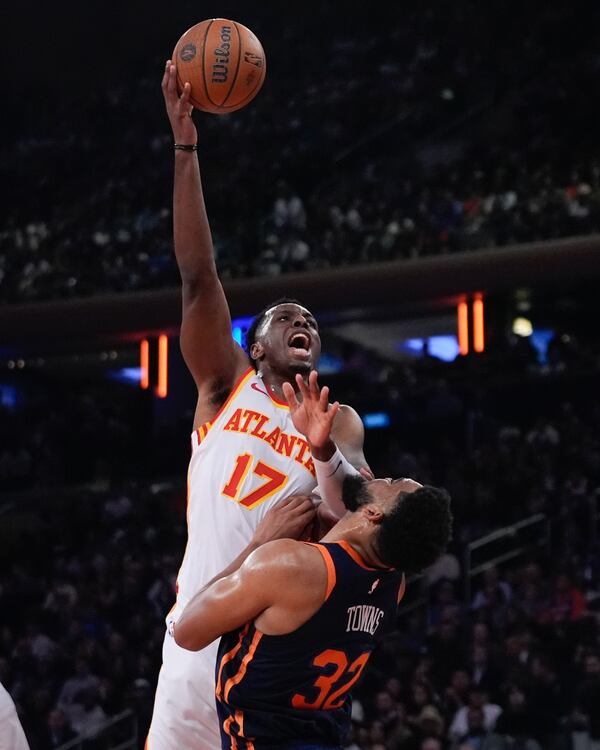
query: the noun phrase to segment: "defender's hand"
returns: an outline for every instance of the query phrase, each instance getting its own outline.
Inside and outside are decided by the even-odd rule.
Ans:
[[[301,375],[296,374],[296,382],[302,397],[302,402],[298,401],[295,391],[290,383],[283,383],[283,392],[290,408],[291,418],[296,429],[306,437],[311,447],[322,448],[330,439],[330,435],[334,420],[339,410],[339,402],[329,405],[329,389],[326,385],[320,390],[317,381],[318,374],[314,369],[309,376],[308,386],[304,381]]]
[[[181,97],[177,92],[177,77],[175,65],[171,61],[167,60],[161,86],[169,119],[173,132],[175,142],[188,145],[197,143],[197,132],[192,119],[193,107],[190,102],[191,85],[186,81]]]
[[[312,501],[308,496],[293,495],[280,502],[268,511],[265,517],[258,525],[252,539],[252,545],[259,546],[273,540],[288,538],[297,539],[301,538],[307,526],[312,523],[316,515],[316,510]]]

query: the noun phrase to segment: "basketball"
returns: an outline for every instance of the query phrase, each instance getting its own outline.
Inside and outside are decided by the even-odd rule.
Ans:
[[[172,59],[176,67],[178,87],[180,94],[186,81],[191,85],[191,103],[196,108],[209,113],[224,114],[240,109],[252,101],[262,87],[265,78],[266,66],[265,54],[260,41],[248,28],[237,22],[221,18],[202,21],[188,29],[177,42]]]

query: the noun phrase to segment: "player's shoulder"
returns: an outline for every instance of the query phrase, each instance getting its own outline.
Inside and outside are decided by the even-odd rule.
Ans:
[[[313,545],[287,538],[270,541],[264,544],[259,547],[251,554],[247,560],[252,566],[290,568],[295,568],[308,560],[315,559],[319,553],[315,550]]]
[[[261,546],[249,556],[244,564],[245,569],[255,575],[259,575],[272,586],[290,585],[295,588],[315,579],[321,572],[325,572],[322,555],[315,545],[300,542],[290,539],[281,539],[269,542]]]

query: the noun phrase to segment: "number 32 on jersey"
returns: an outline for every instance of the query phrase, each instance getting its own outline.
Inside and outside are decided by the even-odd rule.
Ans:
[[[284,488],[288,480],[288,476],[261,460],[255,462],[253,456],[249,453],[243,453],[236,458],[234,467],[230,477],[222,490],[222,494],[246,508],[251,509],[265,501],[275,493]],[[252,470],[252,474],[262,480],[258,487],[241,497],[241,489],[250,470]]]
[[[315,680],[313,688],[317,693],[311,701],[307,696],[300,694],[295,694],[292,699],[292,706],[297,709],[324,710],[332,710],[340,708],[343,704],[348,692],[358,680],[370,657],[370,651],[364,652],[351,663],[343,651],[332,649],[327,649],[315,657],[312,664],[322,670],[322,674]]]

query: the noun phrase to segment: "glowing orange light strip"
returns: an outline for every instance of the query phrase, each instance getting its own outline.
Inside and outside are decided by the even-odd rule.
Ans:
[[[460,355],[467,355],[469,350],[468,335],[468,306],[466,301],[460,301],[457,307],[458,339]]]
[[[148,389],[149,385],[149,343],[147,339],[143,339],[140,343],[140,387],[143,389]]]
[[[168,391],[168,338],[165,334],[161,334],[158,339],[158,380],[156,390],[156,395],[160,398],[166,398]]]
[[[479,353],[484,351],[485,346],[484,335],[484,304],[481,295],[477,295],[473,302],[473,347],[475,351]]]

